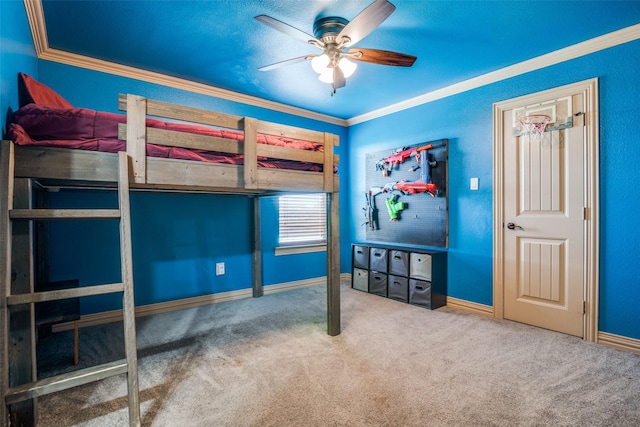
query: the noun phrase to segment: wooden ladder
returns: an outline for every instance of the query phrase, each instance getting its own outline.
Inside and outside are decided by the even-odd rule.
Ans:
[[[12,142],[2,141],[0,151],[0,327],[0,362],[1,374],[0,392],[4,401],[0,408],[0,427],[4,427],[16,421],[11,419],[10,406],[41,396],[121,374],[127,374],[129,418],[130,426],[140,426],[139,394],[132,267],[130,209],[129,194],[129,158],[125,152],[119,152],[118,200],[120,209],[13,209],[14,169],[14,148]],[[11,379],[9,357],[11,341],[10,328],[10,309],[20,309],[16,306],[31,304],[30,312],[33,313],[33,303],[104,294],[118,292],[123,293],[123,315],[126,358],[108,363],[22,384],[10,384]],[[12,293],[12,223],[21,221],[62,220],[66,219],[118,219],[120,223],[120,240],[122,283],[98,285],[43,292],[33,292],[33,285],[28,293]],[[31,336],[34,337],[34,319],[31,313],[30,328]],[[32,366],[32,379],[37,377]]]

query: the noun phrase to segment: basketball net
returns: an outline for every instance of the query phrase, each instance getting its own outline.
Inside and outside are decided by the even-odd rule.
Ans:
[[[526,136],[530,142],[542,142],[547,125],[552,120],[550,116],[538,114],[524,116],[518,119],[518,130],[521,136]]]

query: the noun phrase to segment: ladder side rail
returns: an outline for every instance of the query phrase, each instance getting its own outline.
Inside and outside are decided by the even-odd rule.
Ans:
[[[140,426],[140,412],[136,334],[135,323],[135,310],[133,286],[130,204],[129,193],[129,176],[131,163],[130,159],[125,152],[119,152],[119,171],[118,194],[120,213],[120,235],[121,257],[122,281],[124,285],[123,300],[123,318],[126,356],[128,369],[127,377],[129,412],[129,418],[130,426]]]

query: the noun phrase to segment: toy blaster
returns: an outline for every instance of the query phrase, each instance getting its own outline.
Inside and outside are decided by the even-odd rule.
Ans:
[[[366,221],[361,225],[369,225],[370,230],[374,231],[379,229],[378,216],[378,211],[375,204],[375,196],[381,193],[376,191],[375,195],[371,189],[369,192],[365,192],[366,206],[362,209],[365,211],[365,215]]]
[[[436,197],[439,193],[436,183],[425,183],[420,180],[412,181],[401,180],[394,183],[389,183],[382,187],[372,187],[370,193],[371,194],[377,195],[381,193],[390,193],[394,191],[399,191],[403,194],[408,195],[423,193],[427,193],[433,197]]]
[[[392,170],[411,157],[415,157],[419,160],[419,153],[435,148],[446,145],[444,142],[436,142],[419,147],[409,148],[404,147],[394,151],[392,154],[382,159],[376,163],[376,170],[381,170],[385,177],[389,176]],[[422,157],[426,157],[426,154]]]
[[[395,194],[390,198],[386,198],[386,206],[390,217],[390,221],[398,221],[398,215],[401,211],[405,209],[406,205],[405,203],[396,201],[399,195]]]
[[[400,191],[404,194],[410,194],[427,193],[434,197],[438,196],[438,189],[436,184],[432,183],[425,183],[420,180],[416,181],[406,181],[402,180],[397,182],[393,185],[394,189]]]
[[[410,168],[409,172],[420,170],[420,176],[419,180],[424,183],[431,183],[431,169],[437,165],[437,161],[429,161],[429,155],[426,151],[421,153],[419,151],[416,155],[416,159],[418,163]]]

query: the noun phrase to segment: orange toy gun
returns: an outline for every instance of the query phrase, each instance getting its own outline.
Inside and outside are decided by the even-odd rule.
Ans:
[[[381,170],[385,177],[389,176],[393,168],[397,167],[402,163],[403,163],[409,158],[419,156],[420,152],[445,145],[445,142],[440,142],[432,143],[420,147],[408,148],[404,147],[395,151],[390,155],[382,159],[376,163],[376,170]]]
[[[402,180],[397,182],[393,185],[393,189],[400,191],[404,194],[410,194],[427,193],[434,197],[438,196],[438,189],[435,183],[425,183],[419,180],[417,181],[406,181]]]

